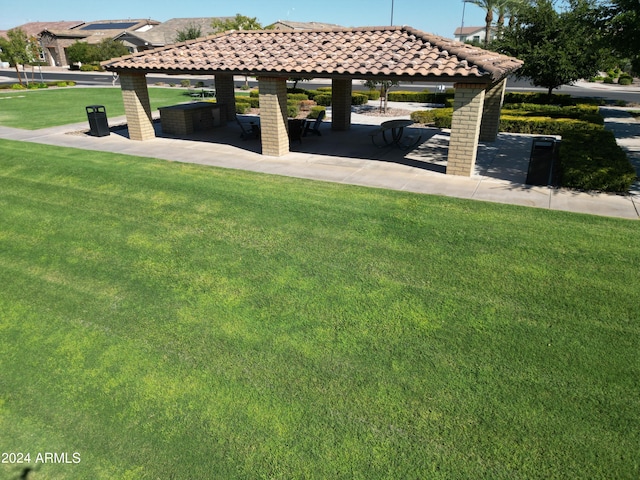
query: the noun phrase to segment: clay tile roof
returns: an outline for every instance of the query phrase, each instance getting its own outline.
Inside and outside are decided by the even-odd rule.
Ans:
[[[402,78],[408,80],[427,77],[495,81],[503,78],[519,68],[523,62],[514,58],[406,27],[363,27],[359,28],[303,31],[234,31],[189,41],[103,62],[104,68],[109,71],[150,72],[210,74],[221,73],[284,76],[305,73],[312,77],[334,76]]]

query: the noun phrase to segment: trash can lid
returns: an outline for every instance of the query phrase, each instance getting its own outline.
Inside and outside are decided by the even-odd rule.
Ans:
[[[88,111],[90,110],[94,111],[99,110],[106,110],[104,106],[102,105],[89,105],[91,106],[86,106],[86,110]]]

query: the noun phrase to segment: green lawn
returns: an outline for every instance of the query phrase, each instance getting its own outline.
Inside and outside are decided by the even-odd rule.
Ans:
[[[109,118],[124,115],[124,107],[120,88],[90,88],[69,87],[58,89],[16,90],[0,90],[0,125],[31,130],[86,121],[87,117],[85,107],[89,105],[104,105]],[[162,106],[166,106],[189,101],[189,97],[184,95],[185,90],[176,88],[158,88],[150,87],[149,92],[152,110]]]
[[[35,464],[30,479],[283,478],[335,479],[513,478],[638,478],[640,474],[640,289],[638,279],[640,223],[633,221],[334,184],[0,140],[0,443],[2,452],[42,452],[79,453],[80,464]],[[25,465],[0,464],[0,478],[18,478]]]

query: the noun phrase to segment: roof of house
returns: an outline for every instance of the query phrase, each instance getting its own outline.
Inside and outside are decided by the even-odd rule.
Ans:
[[[499,80],[522,66],[520,60],[442,37],[425,33],[409,27],[362,27],[359,28],[304,31],[279,31],[269,30],[229,32],[143,52],[103,62],[104,69],[111,71],[186,73],[220,73],[285,76],[379,78],[409,79],[426,77],[464,79],[487,82]]]
[[[215,30],[211,23],[215,20],[232,20],[234,17],[200,17],[198,18],[174,18],[160,24],[145,32],[127,32],[128,35],[136,37],[152,46],[162,46],[175,43],[175,39],[179,31],[185,30],[192,26],[199,27],[201,32],[201,36],[207,36],[213,34]]]
[[[459,27],[455,30],[454,34],[455,36],[466,35],[471,35],[478,32],[483,32],[486,30],[486,26],[471,26],[469,27]],[[494,25],[490,28],[495,31],[495,29]]]
[[[298,22],[286,20],[277,20],[277,21],[265,28],[267,29],[282,30],[312,30],[325,29],[344,28],[340,25],[317,22]]]
[[[75,27],[63,29],[48,28],[41,30],[57,37],[82,39],[90,43],[97,43],[106,38],[112,38],[124,31],[134,31],[150,27],[161,23],[150,19],[127,19],[125,20],[104,20],[84,23]]]
[[[23,30],[28,37],[36,36],[44,30],[59,30],[70,29],[84,24],[84,21],[57,21],[55,22],[31,22],[15,27]],[[5,38],[7,31],[1,31],[0,35],[4,33]]]

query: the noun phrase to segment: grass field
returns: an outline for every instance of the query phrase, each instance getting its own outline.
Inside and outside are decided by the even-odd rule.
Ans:
[[[120,88],[92,88],[69,87],[56,89],[0,91],[0,125],[11,127],[31,130],[86,121],[88,117],[84,106],[95,105],[101,105],[105,106],[108,118],[124,115],[124,107]],[[149,87],[149,93],[152,111],[162,106],[166,106],[189,101],[189,97],[184,95],[185,90],[176,88],[159,88]]]
[[[638,222],[318,182],[0,140],[0,444],[2,452],[31,453],[31,479],[339,478],[352,479],[465,478],[638,478],[640,474],[640,312]],[[78,464],[33,463],[38,452],[78,452]],[[0,464],[1,478],[18,478],[26,465]]]

